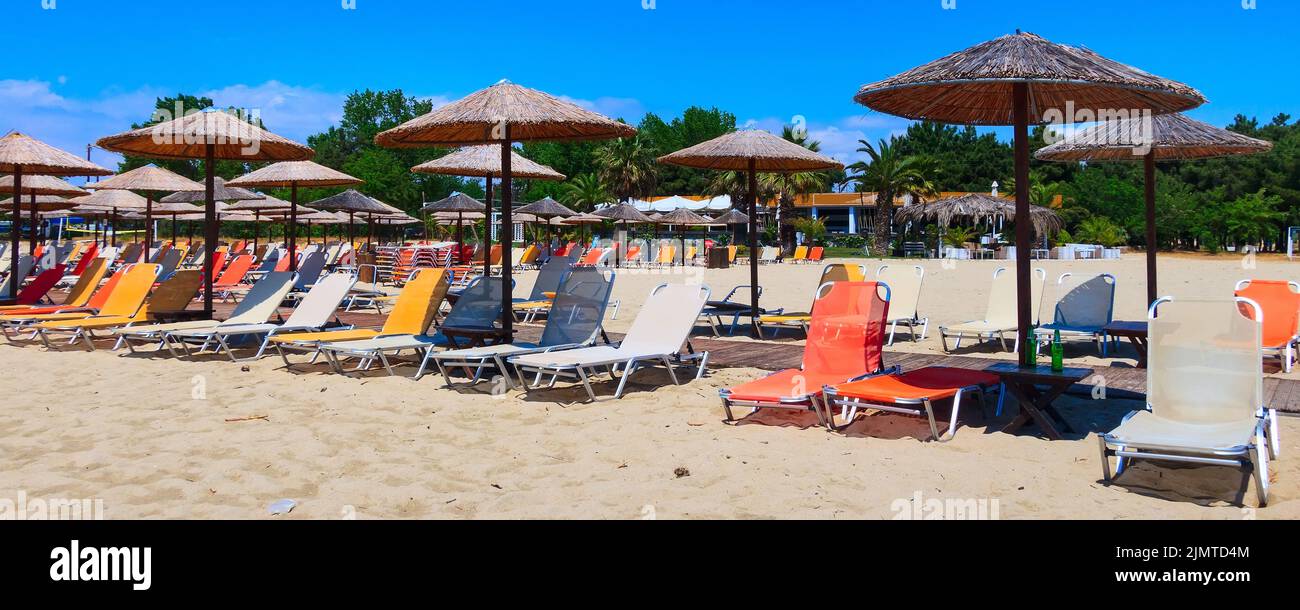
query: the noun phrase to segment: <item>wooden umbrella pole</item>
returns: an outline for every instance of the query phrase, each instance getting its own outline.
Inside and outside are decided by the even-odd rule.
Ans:
[[[145,225],[145,229],[144,233],[145,241],[141,255],[141,262],[146,263],[149,261],[149,251],[153,240],[152,229],[152,193],[146,194],[146,212],[144,221]]]
[[[117,242],[117,229],[118,225],[117,218],[117,210],[115,206],[112,209],[110,226],[113,231],[111,239],[111,246],[116,248]]]
[[[463,237],[463,228],[462,224],[463,218],[463,212],[458,211],[456,239],[457,243],[457,250],[454,257],[457,262],[467,262],[462,259],[464,250]]]
[[[486,203],[485,226],[485,233],[483,237],[484,249],[483,255],[484,259],[484,277],[490,277],[490,249],[492,244],[491,233],[491,210],[493,199],[493,175],[489,172],[486,177]]]
[[[171,239],[172,245],[174,248],[177,244],[177,214],[173,212],[171,220]]]
[[[752,158],[748,160],[748,188],[747,196],[750,222],[748,236],[751,290],[751,322],[757,339],[762,337],[759,322],[758,262],[756,213],[757,201],[757,175],[756,160]]]
[[[10,298],[16,298],[18,294],[18,288],[20,281],[18,275],[20,240],[21,214],[20,196],[22,184],[23,171],[23,165],[14,165],[14,204],[12,209],[11,236],[11,246],[9,287],[8,294]]]
[[[1157,253],[1158,249],[1156,225],[1156,177],[1155,154],[1154,147],[1144,156],[1146,222],[1146,239],[1147,245],[1146,260],[1147,306],[1151,305],[1158,298],[1157,277]]]
[[[347,236],[349,247],[354,247],[355,238],[354,237],[354,223],[355,221],[354,216],[355,212],[349,209],[348,213],[349,219],[348,223]]]
[[[513,243],[511,166],[511,129],[508,123],[504,127],[504,137],[502,143],[502,198],[500,239],[501,247],[502,287],[502,325],[503,333],[502,342],[508,344],[513,342],[512,326],[513,320],[512,291],[511,277],[512,273],[511,247]]]
[[[289,267],[291,272],[296,272],[298,268],[297,264],[296,249],[297,202],[297,182],[291,182],[290,187],[291,191],[290,208],[290,220],[288,228],[289,254],[290,262]]]
[[[1020,353],[1017,355],[1022,366],[1026,365],[1027,359],[1026,354],[1034,353],[1037,349],[1031,342],[1030,327],[1032,322],[1030,268],[1031,228],[1029,192],[1030,182],[1029,168],[1030,160],[1028,127],[1029,117],[1028,83],[1014,83],[1013,89],[1014,152],[1016,191],[1015,217],[1016,227],[1017,316]]]
[[[39,220],[38,216],[35,190],[33,189],[29,197],[30,205],[29,217],[32,230],[29,242],[30,249],[29,253],[34,254],[38,243]],[[21,195],[19,190],[15,187],[14,204],[17,210],[20,206]]]
[[[260,233],[260,210],[255,209],[254,212],[255,217],[254,226],[254,243],[253,247],[255,253],[258,248],[258,241]]]
[[[210,142],[205,145],[205,210],[204,215],[205,230],[204,234],[206,243],[204,255],[204,273],[203,282],[204,290],[203,307],[204,317],[210,319],[213,314],[213,279],[214,255],[219,237],[214,197],[215,183],[215,144]]]

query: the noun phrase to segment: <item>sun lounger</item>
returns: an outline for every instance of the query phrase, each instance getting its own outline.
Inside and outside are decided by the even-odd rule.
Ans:
[[[93,345],[82,329],[82,324],[95,324],[107,320],[115,321],[132,319],[142,307],[153,285],[160,267],[155,264],[133,264],[123,275],[97,314],[93,315],[70,314],[65,318],[59,313],[31,327],[46,346],[50,347],[50,336],[56,333],[60,334],[69,333],[73,335],[71,341],[84,338],[89,348],[93,350]]]
[[[1091,340],[1099,344],[1102,357],[1107,355],[1109,342],[1104,329],[1113,319],[1113,313],[1116,283],[1114,276],[1107,274],[1099,274],[1077,284],[1068,281],[1072,273],[1064,273],[1058,280],[1059,299],[1054,308],[1053,322],[1038,326],[1036,332],[1038,349],[1051,342],[1058,330],[1064,340],[1078,338]]]
[[[806,332],[812,316],[811,312],[782,312],[763,315],[759,318],[758,328],[760,333],[764,325],[773,327],[773,337],[781,327],[793,327],[802,329]],[[865,277],[865,268],[860,265],[838,264],[829,264],[824,267],[816,289],[818,291],[823,284],[834,282],[862,282]],[[891,293],[893,288],[891,284]]]
[[[791,258],[789,260],[790,263],[799,264],[805,262],[807,258],[809,247],[807,246],[797,246],[794,251]]]
[[[935,366],[904,372],[891,371],[886,374],[825,387],[826,421],[833,421],[833,407],[840,407],[842,422],[851,423],[859,410],[877,410],[927,418],[933,440],[941,442],[951,440],[956,433],[962,399],[965,394],[974,393],[984,407],[986,394],[1002,384],[998,375],[980,370]],[[952,400],[949,421],[946,428],[940,432],[936,423],[934,403],[948,399]]]
[[[924,340],[928,330],[929,319],[919,316],[920,295],[925,272],[922,266],[913,266],[881,265],[876,272],[876,280],[888,284],[891,289],[892,298],[889,315],[890,331],[887,346],[893,345],[897,327],[901,324],[907,326],[913,341]],[[922,326],[921,335],[917,336],[915,330],[916,326]]]
[[[1295,346],[1300,337],[1300,284],[1293,281],[1253,279],[1255,280],[1242,280],[1236,284],[1235,296],[1250,299],[1258,305],[1262,313],[1262,348],[1264,353],[1276,355],[1280,361],[1284,372],[1290,372],[1295,362]]]
[[[89,352],[94,350],[95,331],[114,331],[120,328],[155,320],[154,312],[174,312],[182,309],[190,303],[199,292],[202,282],[202,272],[198,270],[184,270],[176,273],[169,279],[160,283],[149,298],[133,316],[95,316],[78,320],[56,321],[45,322],[37,326],[37,330],[72,332],[70,343],[79,339],[83,340]]]
[[[417,270],[399,295],[382,328],[378,329],[351,329],[304,333],[286,333],[271,337],[270,341],[285,362],[286,367],[293,365],[287,358],[286,350],[313,353],[312,363],[320,353],[319,347],[324,343],[361,340],[398,335],[416,336],[425,334],[434,321],[448,288],[448,273],[443,269],[426,269]]]
[[[959,349],[963,338],[968,335],[975,337],[976,341],[999,339],[1004,350],[1008,349],[1006,334],[1011,333],[1014,338],[1014,347],[1010,351],[1019,352],[1019,342],[1017,302],[1017,280],[1015,270],[1001,267],[994,271],[985,318],[953,325],[940,327],[942,347],[945,352],[950,351],[946,338],[951,336],[957,338],[952,349]],[[1034,269],[1031,279],[1031,299],[1032,323],[1037,324],[1046,278],[1046,271],[1040,268]]]
[[[523,313],[523,322],[531,322],[537,316],[549,309],[554,294],[558,292],[562,283],[574,266],[567,257],[554,257],[541,267],[530,294],[527,298],[515,298],[512,307],[516,314]]]
[[[765,408],[806,410],[813,411],[823,425],[830,426],[821,404],[823,386],[841,383],[881,372],[883,365],[883,334],[890,296],[888,287],[877,282],[838,281],[821,284],[816,291],[802,364],[799,369],[787,369],[741,385],[721,390],[720,394],[728,423],[736,421],[732,407],[748,407],[755,411]]]
[[[1149,342],[1147,382],[1147,409],[1130,413],[1117,429],[1099,436],[1104,482],[1121,476],[1133,460],[1155,460],[1237,467],[1253,472],[1259,506],[1267,504],[1269,479],[1266,423],[1263,416],[1262,324],[1256,320],[1268,319],[1258,304],[1244,297],[1231,300],[1199,300],[1163,298],[1153,303],[1148,314]],[[1110,466],[1110,457],[1118,458],[1113,477]]]
[[[448,386],[453,385],[448,369],[461,369],[471,375],[471,383],[477,383],[488,369],[499,371],[510,386],[514,384],[506,363],[507,358],[535,353],[553,352],[586,346],[595,342],[600,334],[614,281],[613,272],[589,267],[576,269],[565,275],[547,315],[547,322],[540,339],[537,343],[520,342],[440,352],[427,350],[416,379],[420,378],[430,360],[436,365]]]
[[[17,283],[20,288],[23,282],[30,274],[35,265],[36,259],[29,255],[24,255],[19,257],[17,277]],[[10,290],[12,281],[6,272],[3,284],[0,288],[0,299],[13,298],[13,294]],[[6,266],[4,270],[8,271],[10,267]]]
[[[709,296],[709,287],[700,285],[670,285],[664,284],[653,290],[623,340],[616,346],[600,346],[512,357],[508,361],[519,373],[536,375],[533,382],[527,386],[529,390],[553,386],[559,378],[580,381],[592,401],[598,400],[590,382],[591,377],[604,369],[611,375],[621,370],[621,378],[612,399],[620,398],[630,377],[639,367],[654,363],[663,363],[675,385],[680,383],[675,371],[676,365],[694,362],[697,368],[695,378],[701,378],[707,364],[708,352],[695,353],[688,343],[689,336]],[[690,353],[686,356],[681,353],[684,345]]]
[[[52,312],[19,312],[0,316],[0,325],[7,339],[11,341],[15,340],[15,334],[26,330],[36,324],[47,321],[80,319],[92,316],[100,312],[111,297],[117,285],[131,268],[131,266],[125,266],[116,271],[91,297],[84,308],[65,308]],[[37,338],[34,333],[29,339]]]
[[[272,336],[282,333],[319,331],[325,328],[333,318],[339,326],[344,325],[336,319],[335,313],[357,279],[352,273],[334,273],[317,282],[303,298],[287,320],[282,324],[227,324],[207,329],[170,331],[166,335],[168,344],[184,346],[188,343],[202,343],[203,347],[193,354],[185,347],[188,356],[202,352],[215,341],[218,353],[223,351],[234,361],[254,360],[263,356]],[[262,338],[255,354],[247,358],[237,358],[231,344],[233,338]]]
[[[28,315],[37,315],[49,313],[57,313],[61,311],[83,307],[88,303],[99,283],[103,278],[107,269],[107,262],[103,259],[95,259],[83,272],[60,305],[41,306],[33,304],[29,305],[17,305],[0,307],[0,314],[7,315],[19,314]]]
[[[724,324],[723,316],[731,316],[728,335],[734,335],[741,317],[750,316],[752,312],[752,304],[748,302],[736,301],[732,299],[738,294],[748,297],[751,287],[750,285],[739,285],[732,288],[722,300],[710,300],[701,312],[701,317],[707,321],[714,335],[719,336],[718,326]],[[783,310],[768,311],[759,307],[759,315],[778,315]],[[760,299],[764,290],[760,285],[757,290]]]
[[[343,360],[351,358],[360,359],[355,371],[365,370],[376,361],[380,361],[390,375],[396,375],[387,356],[405,351],[414,351],[422,357],[426,351],[435,347],[456,347],[456,343],[444,333],[449,330],[491,331],[502,314],[502,278],[480,278],[462,291],[455,305],[445,319],[438,333],[432,336],[422,335],[409,335],[382,337],[366,340],[323,343],[318,348],[328,358],[334,371],[344,373]],[[416,375],[423,375],[422,369]]]
[[[16,298],[12,300],[12,304],[20,306],[35,305],[45,298],[49,292],[63,277],[67,267],[61,264],[40,272],[27,286],[20,290]]]
[[[133,352],[136,345],[152,343],[157,343],[158,350],[166,346],[166,334],[173,331],[196,330],[217,327],[223,325],[237,325],[260,324],[268,322],[276,313],[285,296],[291,288],[296,278],[295,274],[288,272],[280,272],[267,275],[254,285],[252,289],[236,307],[229,318],[224,322],[216,320],[195,320],[162,324],[138,325],[114,330],[119,337],[119,341],[115,349],[125,346]]]

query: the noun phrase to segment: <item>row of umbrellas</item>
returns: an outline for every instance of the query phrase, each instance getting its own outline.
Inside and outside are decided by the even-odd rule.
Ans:
[[[1013,126],[1016,194],[1014,210],[1020,346],[1033,349],[1027,335],[1030,328],[1030,244],[1033,224],[1029,199],[1030,125],[1048,122],[1043,112],[1052,108],[1130,109],[1152,115],[1171,115],[1203,105],[1205,97],[1189,86],[1138,70],[1085,49],[1053,43],[1033,34],[1016,31],[860,88],[853,100],[869,108],[905,118],[960,124]],[[513,151],[513,142],[615,139],[635,135],[635,128],[541,92],[503,81],[377,135],[376,144],[386,147],[478,146],[452,161],[430,162],[423,172],[485,176],[490,194],[493,178],[501,179],[501,227],[513,225],[512,179],[534,169]],[[102,148],[144,157],[204,159],[207,242],[217,242],[213,167],[216,159],[259,161],[307,161],[313,151],[219,111],[209,111],[99,140]],[[740,130],[665,156],[659,162],[695,168],[745,172],[748,185],[746,200],[750,251],[757,250],[757,173],[818,171],[842,167],[838,162],[761,130]],[[1148,222],[1153,225],[1154,162],[1180,154],[1201,157],[1267,148],[1266,144],[1248,143],[1248,149],[1219,146],[1225,138],[1221,131],[1174,122],[1158,123],[1168,131],[1148,130],[1146,143]],[[22,175],[105,175],[112,173],[56,149],[34,150],[28,141],[10,146],[9,137],[0,142],[0,172],[14,174],[14,190],[22,196]],[[1077,139],[1054,152],[1043,148],[1038,157],[1068,160],[1134,158],[1104,147],[1081,145]],[[616,205],[597,210],[597,215],[625,223],[647,218],[632,206]],[[294,189],[311,183],[295,174],[275,176],[268,173],[243,185],[273,184]],[[758,315],[758,257],[750,256],[751,314]],[[504,336],[511,337],[510,291],[502,291]],[[1149,285],[1155,295],[1153,227],[1148,229]],[[512,265],[509,248],[502,248],[503,281],[509,282]],[[472,165],[482,174],[467,174]]]

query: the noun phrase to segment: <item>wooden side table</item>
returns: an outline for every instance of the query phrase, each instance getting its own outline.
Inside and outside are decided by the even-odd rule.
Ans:
[[[1147,368],[1148,323],[1144,321],[1114,321],[1104,327],[1105,333],[1110,336],[1125,337],[1129,339],[1138,354],[1137,368]]]
[[[1020,408],[1019,413],[1002,431],[1009,433],[1015,433],[1028,424],[1031,419],[1038,425],[1043,434],[1052,440],[1060,440],[1063,432],[1075,432],[1066,419],[1055,409],[1053,402],[1071,386],[1091,376],[1095,370],[1088,368],[1068,367],[1060,372],[1053,372],[1049,366],[1023,367],[1016,363],[999,363],[984,369],[999,376],[1006,390],[1016,397]]]

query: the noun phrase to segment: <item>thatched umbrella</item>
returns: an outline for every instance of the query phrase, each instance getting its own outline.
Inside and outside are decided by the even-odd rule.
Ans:
[[[313,223],[320,225],[339,224],[344,224],[346,220],[339,218],[336,214],[323,211],[314,211],[309,214],[302,214],[297,218],[307,226],[307,244],[311,245],[311,227]],[[326,233],[325,238],[328,238],[328,229],[325,228]]]
[[[1146,217],[1147,283],[1148,305],[1158,299],[1156,260],[1157,249],[1155,206],[1155,162],[1163,160],[1189,160],[1267,152],[1273,148],[1273,143],[1212,126],[1177,113],[1157,116],[1149,124],[1139,119],[1108,121],[1077,132],[1056,143],[1040,149],[1035,155],[1037,159],[1055,161],[1114,161],[1143,159],[1144,165]]]
[[[565,218],[577,216],[577,212],[559,203],[549,196],[519,208],[514,212],[522,214],[530,214],[537,217],[545,222],[547,229],[547,255],[551,255],[551,220],[557,218]]]
[[[105,216],[109,219],[109,226],[113,228],[113,233],[108,244],[116,247],[118,238],[117,223],[119,213],[123,211],[138,210],[144,210],[147,204],[145,198],[133,192],[121,190],[96,190],[92,194],[68,200],[79,207],[97,208],[108,211]]]
[[[188,114],[172,120],[100,139],[96,145],[107,150],[144,157],[171,159],[202,159],[205,172],[205,241],[210,245],[205,250],[204,275],[204,315],[211,317],[213,309],[212,270],[216,242],[220,241],[214,194],[215,165],[218,158],[248,161],[288,161],[309,159],[315,154],[310,148],[274,134],[219,109]]]
[[[0,139],[0,173],[12,174],[14,198],[19,198],[25,191],[23,184],[24,175],[67,176],[98,176],[109,175],[113,172],[61,150],[17,132],[12,132]],[[11,226],[11,252],[10,289],[8,293],[17,296],[19,283],[18,272],[21,221],[19,209],[15,209]],[[33,236],[37,232],[33,226]]]
[[[465,213],[476,213],[483,214],[485,218],[487,208],[484,203],[478,201],[462,193],[456,192],[441,200],[427,204],[422,207],[423,211],[437,214],[448,213],[454,213],[456,221],[457,260],[461,255],[464,248],[462,223]],[[485,275],[490,274],[490,260],[485,250]],[[473,147],[477,148],[492,148],[490,147]]]
[[[651,219],[631,205],[626,203],[618,203],[595,210],[592,215],[617,222],[622,222],[626,232],[628,223],[644,224],[653,222]],[[615,268],[619,267],[621,254],[619,244],[615,244]]]
[[[973,219],[995,217],[1005,219],[1013,219],[1015,215],[1015,201],[980,193],[969,193],[959,196],[942,199],[927,203],[919,203],[902,207],[895,218],[904,222],[932,220],[941,227],[948,227],[956,218],[969,218]],[[1040,237],[1061,230],[1062,222],[1059,216],[1049,208],[1035,205],[1030,208],[1031,222],[1035,233]]]
[[[296,213],[298,187],[325,187],[361,185],[364,181],[335,170],[310,161],[287,161],[273,164],[231,181],[227,184],[236,187],[286,187],[290,189],[290,198],[289,219],[287,240],[288,244],[289,266],[290,271],[297,271],[296,242]]]
[[[226,186],[226,180],[218,176],[213,178],[213,198],[219,203],[225,203],[264,198],[264,195],[245,189]],[[169,204],[178,203],[196,203],[201,204],[206,201],[206,192],[182,192],[174,193],[161,199],[160,202]],[[224,205],[218,205],[219,218]],[[173,216],[173,225],[179,217]],[[189,237],[192,242],[192,226]],[[256,228],[254,248],[256,249]]]
[[[148,216],[154,217],[159,216],[169,216],[171,220],[171,241],[174,247],[177,242],[177,217],[183,214],[193,214],[203,212],[202,208],[193,204],[177,202],[175,203],[160,203],[151,206]]]
[[[205,186],[166,169],[149,164],[108,178],[93,184],[95,190],[121,190],[144,194],[145,200],[144,216],[145,226],[144,241],[145,245],[141,250],[141,262],[147,262],[151,245],[153,241],[152,222],[154,197],[159,193],[192,192],[202,192]]]
[[[579,215],[563,219],[561,222],[562,224],[579,226],[586,225],[602,224],[608,220],[608,219],[592,214],[579,214]]]
[[[666,224],[672,226],[678,226],[682,229],[679,232],[680,239],[685,245],[685,229],[690,226],[707,226],[715,224],[713,220],[703,216],[686,208],[677,208],[672,211],[662,215],[655,222],[659,224]]]
[[[721,225],[726,225],[731,227],[731,243],[735,243],[735,225],[744,225],[749,223],[749,217],[735,208],[731,208],[726,212],[714,218],[714,222]]]
[[[36,196],[42,195],[63,197],[89,194],[84,190],[58,178],[42,175],[33,175],[24,181],[21,194],[28,195],[30,199],[34,200]],[[14,193],[14,176],[9,176],[0,177],[0,193]],[[38,224],[36,208],[33,204],[29,218],[34,226]],[[33,229],[29,247],[34,251],[37,238],[37,231]]]
[[[495,145],[476,145],[463,147],[444,156],[416,166],[411,171],[418,173],[463,176],[484,178],[486,194],[485,200],[490,209],[493,199],[493,178],[502,175],[502,153]],[[565,176],[549,167],[529,160],[511,148],[510,153],[510,165],[512,177],[517,178],[559,181],[565,180]],[[486,233],[485,252],[491,247],[490,228]],[[458,226],[458,244],[463,250],[462,235]],[[489,273],[490,261],[485,258],[485,274]]]
[[[636,135],[634,128],[545,93],[503,81],[380,134],[375,143],[388,147],[424,147],[444,145],[500,144],[502,189],[501,224],[503,233],[512,230],[512,143],[516,141],[562,141],[611,139]],[[512,341],[512,295],[510,290],[502,290],[502,324],[505,341]],[[512,269],[510,247],[502,247],[503,284],[509,286]]]
[[[757,172],[779,173],[813,171],[842,168],[841,164],[830,158],[761,130],[742,130],[733,132],[659,158],[659,162],[691,167],[727,171],[746,171],[748,175],[748,214],[749,218],[748,245],[750,251],[751,313],[756,336],[762,336],[759,327],[758,283],[757,200]]]
[[[1016,237],[1019,339],[1023,353],[1034,353],[1029,334],[1032,320],[1030,278],[1029,124],[1048,122],[1047,111],[1077,108],[1104,112],[1125,109],[1164,114],[1183,111],[1201,105],[1206,99],[1192,87],[1153,75],[1103,57],[1089,50],[1052,43],[1034,34],[1017,32],[961,51],[887,79],[861,87],[854,100],[875,110],[908,118],[961,124],[1014,125],[1016,202]]]
[[[349,243],[354,241],[354,227],[356,214],[365,214],[369,216],[392,213],[396,209],[378,200],[363,194],[353,189],[349,189],[338,194],[311,202],[308,206],[320,210],[328,210],[346,212],[348,216],[348,231],[347,236]],[[366,243],[369,244],[369,235]]]
[[[274,216],[273,212],[280,211],[288,212],[291,207],[290,203],[280,199],[259,193],[259,197],[252,199],[244,199],[227,205],[226,210],[231,212],[252,214],[252,222],[261,223],[264,216],[269,217]],[[257,249],[260,236],[260,229],[255,223],[253,227],[254,232],[253,249]],[[268,240],[270,235],[268,228]]]

